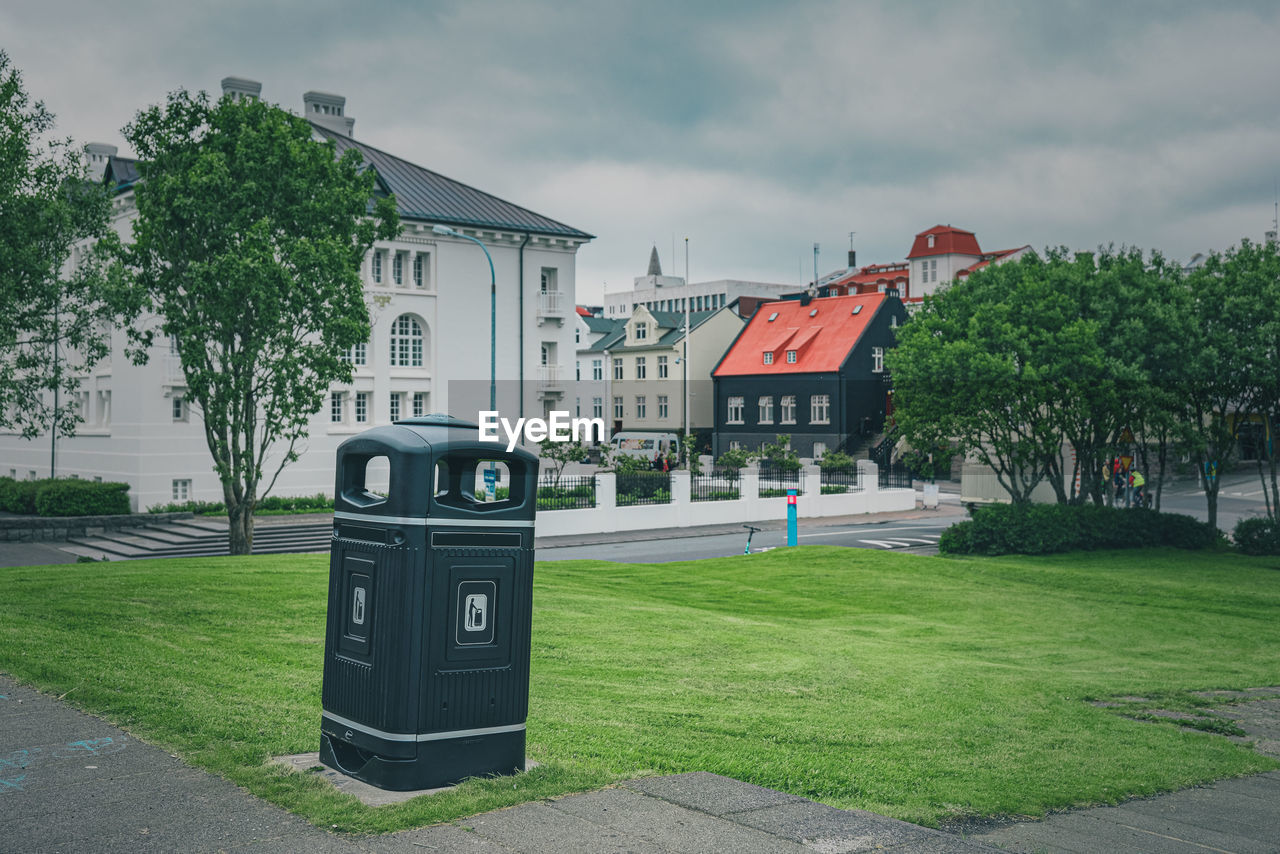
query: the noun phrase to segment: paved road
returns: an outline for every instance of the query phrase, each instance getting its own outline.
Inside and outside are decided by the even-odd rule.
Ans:
[[[536,556],[538,561],[596,559],[633,563],[657,563],[741,555],[746,545],[748,531],[741,529],[728,533],[686,536],[674,535],[670,532],[650,532],[642,538],[620,542],[539,547]],[[798,531],[798,543],[802,545],[823,544],[857,548],[935,550],[941,532],[964,516],[960,514],[949,513],[929,520],[825,526],[807,525]],[[787,545],[785,528],[759,531],[752,536],[751,546],[753,554]]]

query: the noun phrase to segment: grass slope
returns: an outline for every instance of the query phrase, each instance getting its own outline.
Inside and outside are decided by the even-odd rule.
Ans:
[[[0,569],[9,608],[0,629],[0,669],[70,701],[325,826],[368,832],[402,829],[644,774],[707,770],[842,806],[857,807],[927,824],[965,816],[1024,814],[1145,794],[1275,767],[1275,763],[1215,735],[1135,722],[1088,704],[1086,699],[1280,684],[1280,575],[1273,560],[1169,551],[1125,552],[1030,558],[930,558],[845,548],[805,547],[750,556],[676,564],[546,563],[536,570],[529,755],[543,766],[519,778],[471,781],[450,793],[373,811],[312,778],[265,767],[267,757],[317,749],[327,567],[325,556],[264,556]]]

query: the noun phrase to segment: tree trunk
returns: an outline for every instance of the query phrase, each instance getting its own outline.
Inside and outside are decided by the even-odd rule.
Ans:
[[[245,503],[240,503],[233,507],[228,504],[229,536],[229,549],[231,555],[246,555],[252,552],[254,528],[254,516],[248,509]]]

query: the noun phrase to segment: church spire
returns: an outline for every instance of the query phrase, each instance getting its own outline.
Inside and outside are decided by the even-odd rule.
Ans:
[[[656,245],[652,248],[649,262],[647,276],[661,276],[662,272],[656,247]]]

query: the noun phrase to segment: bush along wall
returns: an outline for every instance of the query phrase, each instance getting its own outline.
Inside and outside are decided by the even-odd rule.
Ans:
[[[1217,546],[1225,542],[1223,535],[1206,523],[1181,514],[1160,513],[1145,509],[1127,509],[1090,505],[1032,504],[996,504],[975,509],[972,519],[955,524],[943,532],[938,546],[944,554],[1043,554],[1085,550],[1169,546],[1187,549],[1203,549]]]
[[[17,481],[10,478],[0,478],[0,509],[20,515],[32,515],[55,517],[126,515],[131,512],[128,495],[129,485],[125,483],[88,481],[73,479],[50,479],[27,481]]]
[[[1233,531],[1233,539],[1237,550],[1247,555],[1280,555],[1280,526],[1267,518],[1248,518],[1239,520]]]

